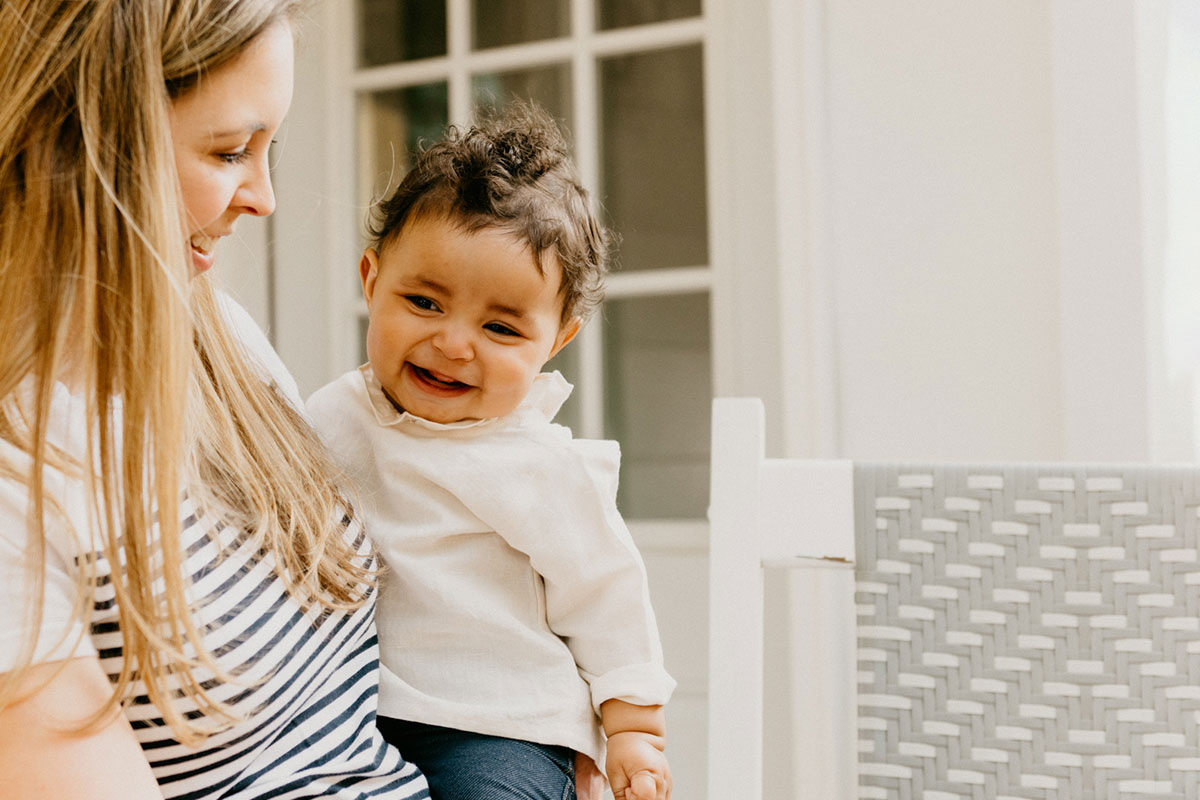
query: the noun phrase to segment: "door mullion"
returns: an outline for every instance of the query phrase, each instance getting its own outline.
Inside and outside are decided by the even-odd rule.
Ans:
[[[471,12],[469,0],[447,0],[448,71],[448,96],[449,104],[448,113],[450,122],[460,125],[470,124],[472,117],[472,90],[468,56],[471,50]]]

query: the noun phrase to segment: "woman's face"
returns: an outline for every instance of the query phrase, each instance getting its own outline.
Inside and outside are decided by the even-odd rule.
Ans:
[[[216,240],[231,233],[239,215],[266,216],[276,207],[268,169],[269,146],[290,105],[293,83],[293,42],[291,28],[284,22],[264,30],[238,57],[204,76],[195,87],[171,102],[170,123],[177,169],[182,191],[185,230],[190,238],[193,275],[211,268]]]

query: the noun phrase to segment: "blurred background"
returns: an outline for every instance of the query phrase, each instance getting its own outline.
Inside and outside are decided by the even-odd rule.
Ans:
[[[477,110],[522,98],[535,100],[564,122],[586,185],[621,243],[605,309],[554,363],[577,387],[562,419],[580,436],[615,438],[623,445],[621,506],[646,557],[669,666],[681,685],[668,713],[679,800],[704,798],[709,407],[712,396],[759,395],[767,404],[769,455],[890,459],[1196,461],[1196,368],[1200,353],[1200,0],[735,0],[319,0],[301,30],[294,107],[273,151],[278,213],[265,220],[245,220],[223,254],[219,277],[262,323],[306,394],[364,360],[365,309],[356,277],[368,209],[403,177],[418,142],[436,138],[446,123],[469,123]],[[792,640],[775,655],[767,797],[794,797],[798,778],[787,773],[786,654]],[[785,605],[789,586],[779,577],[770,592]]]

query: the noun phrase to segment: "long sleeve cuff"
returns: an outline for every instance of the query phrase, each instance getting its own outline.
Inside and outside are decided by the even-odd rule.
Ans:
[[[677,683],[665,670],[660,663],[645,663],[619,667],[598,676],[586,676],[590,685],[593,708],[599,715],[601,703],[611,699],[616,699],[636,705],[654,706],[667,704]]]

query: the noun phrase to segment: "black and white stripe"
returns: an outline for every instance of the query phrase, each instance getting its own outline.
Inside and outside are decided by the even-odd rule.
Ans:
[[[255,798],[386,798],[392,800],[430,797],[423,777],[380,737],[375,724],[378,683],[378,650],[374,622],[374,594],[363,608],[348,612],[302,608],[275,573],[270,556],[254,546],[247,536],[202,513],[185,497],[183,540],[186,573],[192,578],[189,598],[207,647],[230,680],[224,682],[203,668],[195,672],[215,699],[227,704],[238,716],[238,722],[191,749],[176,741],[139,682],[124,708],[166,798],[248,800]],[[97,587],[90,631],[104,668],[113,677],[121,671],[123,653],[109,566],[103,559],[96,564]],[[346,517],[343,532],[354,542],[364,565],[372,558],[361,524]],[[179,696],[178,707],[191,719],[201,716],[194,702]]]

